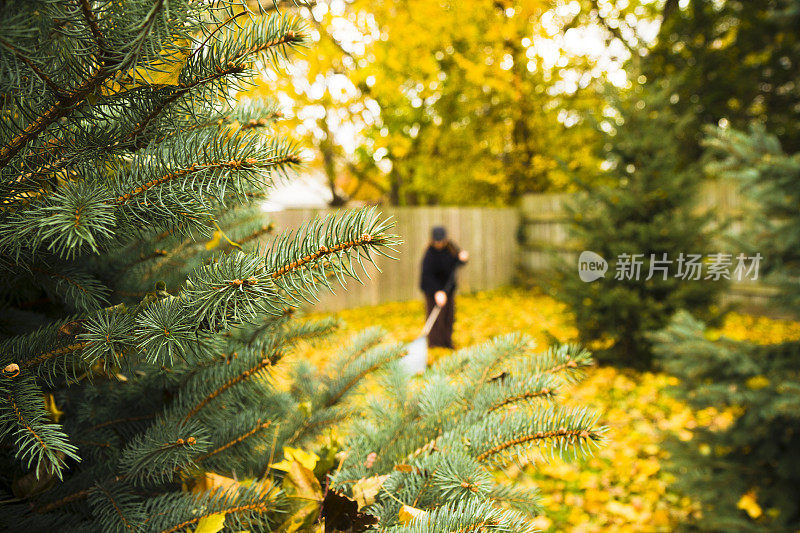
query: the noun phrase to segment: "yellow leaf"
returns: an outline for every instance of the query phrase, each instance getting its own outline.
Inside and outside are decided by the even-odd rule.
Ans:
[[[54,423],[58,423],[60,419],[64,412],[60,410],[56,404],[53,394],[47,393],[44,398],[45,407],[49,414],[51,419]]]
[[[611,513],[622,517],[631,522],[634,522],[637,518],[637,513],[635,509],[630,505],[616,501],[612,501],[608,502],[606,506],[607,510]]]
[[[375,476],[359,480],[353,487],[353,496],[358,504],[358,508],[360,509],[374,503],[376,495],[377,495],[386,479],[390,478],[390,474],[379,476]]]
[[[642,449],[646,454],[651,455],[656,455],[658,454],[660,450],[658,446],[654,444],[648,444],[644,446],[643,447]]]
[[[297,461],[292,461],[282,486],[285,492],[289,498],[296,501],[287,519],[279,529],[287,533],[307,531],[310,524],[319,512],[319,505],[323,498],[320,485],[313,472]]]
[[[652,525],[663,526],[669,525],[670,521],[669,514],[665,509],[658,509],[653,513],[652,520]]]
[[[754,491],[749,491],[741,497],[737,504],[737,508],[744,510],[752,519],[758,519],[762,514],[762,510],[758,503]]]
[[[290,480],[296,490],[298,495],[309,500],[322,501],[321,488],[318,481],[311,470],[310,470],[297,461],[293,461],[287,474],[287,479]]]
[[[651,459],[640,462],[639,471],[643,476],[648,477],[652,476],[660,470],[660,465],[657,460]]]
[[[304,416],[309,417],[311,416],[312,412],[312,407],[311,402],[306,401],[298,404],[298,409]]]
[[[317,510],[315,507],[308,506],[304,506],[299,511],[292,514],[280,527],[280,531],[287,533],[296,533],[308,531],[309,523],[312,516],[316,516]]]
[[[195,482],[192,488],[192,492],[197,493],[218,490],[222,491],[229,495],[234,495],[238,492],[240,488],[253,486],[257,489],[262,497],[269,497],[271,492],[277,489],[269,479],[262,480],[258,480],[250,478],[241,480],[237,480],[219,475],[211,472],[204,472],[201,477],[196,478]]]
[[[194,533],[216,533],[222,530],[225,524],[225,513],[216,513],[203,518],[199,521]]]
[[[758,375],[747,379],[745,383],[747,387],[754,390],[758,390],[766,387],[770,385],[770,380],[764,376]]]
[[[221,241],[222,235],[222,231],[216,230],[211,239],[205,244],[205,248],[209,251],[218,247]]]
[[[233,494],[239,489],[240,485],[238,481],[212,472],[204,472],[202,476],[195,484],[192,491],[196,493],[201,492],[212,491],[216,489],[220,489],[229,494]]]
[[[307,452],[301,449],[289,447],[284,447],[284,460],[270,465],[272,469],[289,472],[292,462],[298,462],[307,469],[313,471],[314,468],[320,457],[313,452]]]
[[[401,524],[406,525],[410,523],[413,519],[421,517],[427,514],[427,512],[407,505],[403,505],[400,510],[398,515],[398,519]]]

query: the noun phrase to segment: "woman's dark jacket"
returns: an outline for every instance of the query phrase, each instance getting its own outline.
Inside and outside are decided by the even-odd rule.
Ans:
[[[452,243],[445,247],[439,250],[431,244],[427,249],[423,258],[422,265],[420,287],[425,294],[432,295],[438,291],[442,290],[451,295],[454,291],[456,287],[454,273],[457,267],[463,263],[457,258],[458,250]]]

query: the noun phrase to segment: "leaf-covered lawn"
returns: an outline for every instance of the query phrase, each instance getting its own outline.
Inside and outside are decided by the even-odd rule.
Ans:
[[[711,410],[696,412],[667,394],[666,388],[678,381],[664,374],[600,367],[590,370],[586,379],[568,391],[566,402],[589,406],[603,414],[600,423],[610,427],[606,444],[593,456],[572,464],[557,460],[509,469],[505,474],[512,483],[540,486],[547,513],[537,519],[539,526],[550,531],[670,531],[676,523],[698,512],[697,506],[688,498],[675,493],[670,488],[672,477],[661,465],[668,455],[659,445],[666,438],[692,439],[691,430],[699,425],[725,426],[733,420],[730,413]],[[577,333],[562,305],[539,292],[519,289],[503,289],[457,297],[455,339],[456,346],[468,346],[508,332],[526,332],[545,348],[551,335],[562,342],[574,341]],[[330,340],[318,345],[302,347],[305,356],[321,362],[336,348],[341,340],[369,326],[381,326],[389,332],[387,340],[406,342],[417,337],[424,321],[424,305],[421,300],[348,310],[336,313],[347,325]],[[768,343],[800,338],[800,323],[730,314],[719,333],[734,338]],[[449,351],[432,349],[432,358],[446,357]]]

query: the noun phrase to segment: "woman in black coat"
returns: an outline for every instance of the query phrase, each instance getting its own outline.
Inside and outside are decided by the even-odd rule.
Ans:
[[[456,287],[455,272],[457,268],[468,260],[468,252],[459,249],[453,242],[448,239],[444,227],[437,226],[432,229],[432,241],[426,250],[422,263],[420,286],[426,297],[426,306],[428,317],[436,305],[442,308],[428,335],[429,346],[453,349],[452,335],[455,311],[454,295]]]

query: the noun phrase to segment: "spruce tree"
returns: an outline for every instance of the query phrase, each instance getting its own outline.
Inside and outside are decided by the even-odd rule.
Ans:
[[[611,164],[608,179],[612,186],[588,188],[569,209],[571,235],[579,249],[595,252],[609,263],[604,277],[586,283],[579,277],[576,260],[559,266],[559,283],[552,295],[568,304],[575,317],[582,342],[600,342],[604,349],[595,351],[601,360],[646,368],[651,364],[651,342],[646,334],[664,326],[675,311],[684,308],[703,313],[708,311],[725,280],[705,281],[705,271],[698,277],[680,261],[711,253],[710,218],[696,210],[695,203],[702,174],[696,165],[686,167],[679,163],[680,146],[675,137],[687,119],[672,112],[665,92],[642,86],[618,104],[619,123],[608,137],[609,148],[604,156]]]
[[[671,81],[669,96],[676,113],[689,117],[686,127],[677,133],[681,151],[678,155],[682,161],[698,161],[703,155],[703,126],[724,120],[734,128],[745,130],[752,121],[765,124],[770,132],[780,136],[782,144],[789,152],[800,150],[800,108],[796,104],[800,95],[799,72],[796,59],[800,53],[800,34],[796,31],[800,20],[800,2],[796,0],[774,0],[759,2],[744,0],[692,0],[682,1],[670,0],[665,3],[665,16],[658,33],[658,38],[643,63],[643,73],[651,83],[667,79]]]
[[[0,79],[3,109],[0,136],[0,426],[4,529],[36,531],[320,531],[361,531],[373,527],[413,531],[474,530],[531,531],[526,515],[503,508],[504,504],[535,512],[535,494],[494,485],[491,470],[534,448],[568,454],[587,450],[602,437],[593,414],[556,407],[554,397],[561,384],[574,380],[590,359],[585,352],[565,346],[535,356],[524,338],[512,337],[462,352],[428,376],[413,380],[398,365],[404,346],[381,344],[377,329],[360,334],[323,369],[291,358],[294,344],[324,335],[335,326],[334,320],[297,320],[295,309],[335,283],[362,276],[364,263],[393,250],[390,224],[370,209],[310,221],[296,231],[273,236],[255,202],[271,184],[301,163],[298,148],[271,128],[281,114],[272,103],[236,104],[230,96],[253,76],[256,63],[281,62],[289,50],[306,44],[306,29],[294,17],[250,11],[246,2],[48,0],[4,3],[0,11]],[[386,395],[353,401],[360,384],[376,372],[384,377]],[[346,425],[365,404],[372,407],[353,428]],[[337,428],[349,437],[344,445],[330,435]]]
[[[564,408],[555,401],[565,385],[578,381],[592,362],[588,352],[573,345],[553,347],[532,357],[530,339],[519,335],[509,335],[460,352],[438,362],[419,383],[410,384],[402,373],[388,372],[382,380],[385,396],[371,405],[363,418],[355,422],[345,458],[332,479],[334,485],[361,494],[371,479],[374,496],[366,510],[378,516],[381,524],[392,525],[416,517],[406,530],[417,532],[470,531],[530,531],[527,517],[541,513],[538,490],[499,485],[492,475],[492,469],[527,460],[525,456],[573,458],[589,452],[598,443],[606,429],[596,427],[597,416],[584,408]]]
[[[696,430],[692,440],[678,447],[675,464],[677,471],[690,474],[679,478],[680,485],[690,494],[704,502],[704,513],[697,527],[704,531],[794,531],[800,528],[800,434],[797,429],[800,423],[800,374],[797,363],[800,352],[800,341],[763,345],[724,338],[714,339],[704,324],[684,311],[675,316],[667,328],[655,335],[655,351],[665,369],[682,379],[677,391],[697,408],[733,408],[736,416],[730,427],[715,430],[704,428]],[[800,154],[787,155],[782,151],[779,139],[758,126],[748,133],[716,128],[709,133],[705,145],[714,158],[708,170],[740,180],[744,191],[752,200],[756,210],[741,238],[749,245],[748,256],[760,252],[759,279],[780,289],[773,302],[775,311],[796,316],[800,309],[800,217],[797,209],[800,193]]]

